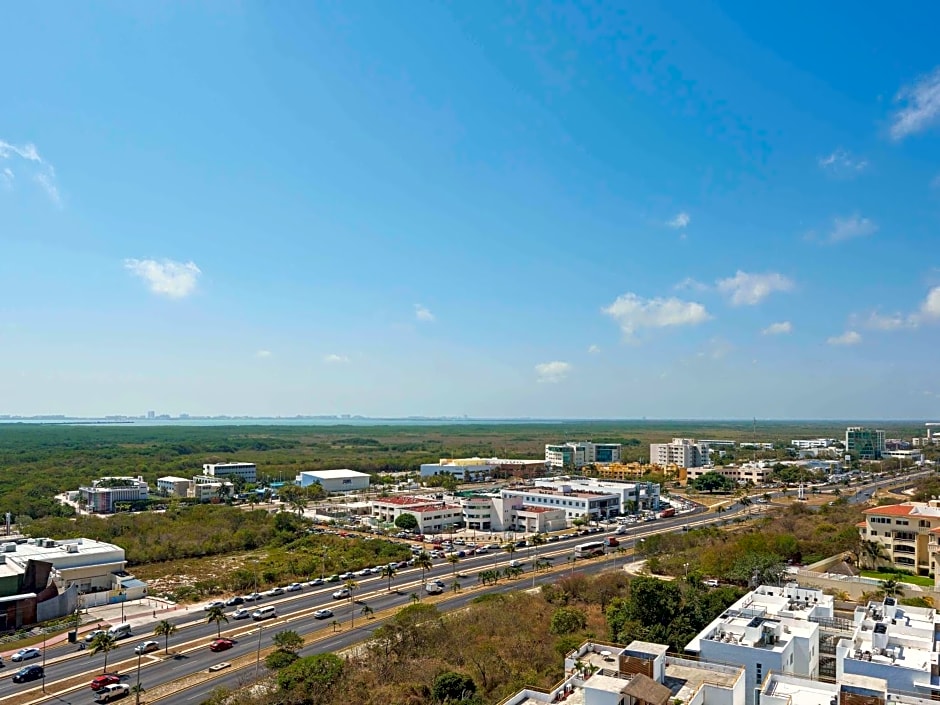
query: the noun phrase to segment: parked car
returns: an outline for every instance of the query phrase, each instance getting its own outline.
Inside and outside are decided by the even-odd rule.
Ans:
[[[225,606],[237,606],[242,604],[245,602],[245,598],[240,596],[234,596],[225,601]]]
[[[286,592],[293,592],[302,590],[302,586],[301,583],[295,582],[290,584],[286,588]]]
[[[354,576],[359,577],[365,577],[371,575],[371,569],[367,568],[366,568],[359,571],[355,572]]]
[[[348,580],[353,578],[354,574],[348,571],[343,573],[338,576],[340,580]]]
[[[160,646],[158,642],[153,640],[147,640],[136,646],[134,650],[134,654],[143,654],[159,650]]]
[[[340,576],[336,574],[333,574],[327,578],[326,582],[331,583],[339,582],[340,580]]]
[[[716,588],[719,587],[719,580],[715,579],[707,579],[703,581],[704,585],[708,587],[712,587]]]
[[[332,610],[324,608],[317,610],[314,614],[315,619],[326,619],[332,617],[334,614]]]
[[[247,608],[242,608],[237,609],[230,614],[231,618],[235,620],[245,619],[249,618],[251,614],[251,610]]]
[[[19,650],[10,657],[13,662],[20,662],[40,657],[41,653],[40,649],[32,647],[27,647]]]
[[[317,578],[310,581],[309,581],[308,585],[312,587],[320,586],[324,585],[326,581],[322,578]]]
[[[112,701],[123,698],[129,695],[130,691],[130,685],[120,683],[106,686],[99,691],[95,698],[95,702],[102,703],[112,702]]]
[[[21,683],[41,679],[44,674],[44,670],[42,666],[34,665],[30,665],[20,669],[13,675],[12,680],[15,683]]]
[[[209,649],[214,652],[218,652],[230,649],[234,646],[234,641],[227,638],[219,638],[212,641],[209,645]]]
[[[204,611],[208,611],[216,607],[225,607],[225,602],[218,600],[214,600],[205,604],[203,608]]]
[[[335,591],[332,595],[333,599],[339,599],[348,598],[350,595],[350,590],[347,588],[342,588]]]
[[[112,673],[106,673],[98,676],[93,679],[90,684],[90,688],[94,691],[98,691],[109,685],[120,683],[120,676]]]

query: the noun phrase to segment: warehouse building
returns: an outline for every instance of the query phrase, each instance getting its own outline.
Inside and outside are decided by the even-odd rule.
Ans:
[[[366,490],[370,487],[370,475],[348,469],[336,469],[334,470],[326,470],[304,471],[296,476],[295,483],[302,487],[307,487],[318,483],[329,494]]]

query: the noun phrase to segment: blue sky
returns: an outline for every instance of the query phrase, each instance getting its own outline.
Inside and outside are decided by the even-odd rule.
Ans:
[[[914,3],[891,9],[847,3],[444,3],[353,2],[59,3],[54,10],[27,3],[0,6],[5,83],[0,131],[0,413],[108,413],[458,415],[486,417],[923,418],[940,415],[940,384],[935,365],[940,315],[940,56],[934,47],[940,9]]]

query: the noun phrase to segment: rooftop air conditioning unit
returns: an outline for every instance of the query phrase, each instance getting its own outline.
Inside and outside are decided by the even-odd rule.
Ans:
[[[3,551],[6,552],[15,552],[17,549],[17,544],[15,543],[7,543],[3,544]]]
[[[6,559],[4,555],[0,554],[0,564],[4,564],[6,561]]]
[[[78,553],[78,545],[76,544],[67,544],[65,547],[67,553]]]

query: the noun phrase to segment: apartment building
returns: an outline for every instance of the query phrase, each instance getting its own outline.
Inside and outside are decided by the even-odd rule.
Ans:
[[[239,477],[247,483],[255,483],[257,475],[257,468],[254,463],[236,462],[229,462],[227,463],[212,463],[203,465],[204,473],[206,475],[217,477]]]
[[[698,442],[692,439],[674,438],[670,443],[650,444],[650,463],[662,466],[674,465],[685,468],[701,467],[709,464],[709,445],[704,442]]]
[[[743,665],[745,672],[745,705],[756,705],[756,691],[770,672],[792,674],[816,678],[819,674],[819,621],[833,620],[833,598],[818,589],[789,584],[785,586],[760,586],[740,599],[710,624],[685,647],[686,652],[697,654],[702,660]]]
[[[687,468],[687,477],[689,481],[696,479],[707,472],[714,472],[743,485],[749,483],[756,485],[760,485],[770,482],[773,470],[770,464],[760,461],[753,463],[744,463],[739,465],[714,466]]]
[[[940,628],[940,620],[935,609],[901,606],[894,597],[887,597],[881,602],[873,602],[857,607],[854,613],[854,632],[850,638],[840,639],[836,647],[836,679],[841,682],[846,676],[852,675],[883,679],[890,690],[922,695],[927,698],[940,696],[940,656],[936,649],[936,636]]]
[[[545,464],[550,467],[563,468],[577,468],[596,463],[615,463],[620,461],[621,457],[622,445],[614,443],[596,443],[583,441],[585,442],[568,442],[561,444],[546,444],[545,449]]]
[[[146,501],[149,497],[149,485],[139,476],[135,478],[129,477],[104,477],[94,481],[90,486],[79,487],[79,501],[87,511],[94,513],[112,513],[116,504],[123,502],[132,502]]]
[[[646,463],[634,462],[630,463],[616,463],[596,466],[595,473],[599,479],[624,481],[638,478],[648,475],[662,475],[666,480],[684,482],[687,478],[687,469],[674,464],[663,466]]]
[[[634,641],[626,646],[596,642],[586,642],[565,656],[565,678],[548,692],[527,688],[503,700],[499,705],[546,705],[550,703],[567,702],[583,705],[744,705],[744,671],[738,666],[701,662],[667,655],[667,646],[648,642]]]
[[[817,438],[813,439],[792,439],[790,445],[797,450],[822,449],[831,447],[836,444],[836,439],[828,438]]]
[[[878,542],[882,549],[882,557],[878,562],[885,563],[923,575],[936,572],[937,562],[934,531],[940,532],[940,499],[927,502],[908,502],[869,508],[864,511],[865,521],[858,524],[861,540]]]
[[[887,682],[883,679],[846,674],[836,683],[818,681],[803,677],[783,674],[772,673],[763,683],[759,696],[759,705],[889,705],[932,705],[937,701],[914,694],[889,691]]]
[[[847,427],[845,441],[845,453],[857,460],[880,460],[885,452],[885,431],[862,427]]]

